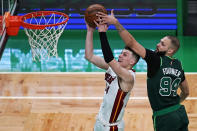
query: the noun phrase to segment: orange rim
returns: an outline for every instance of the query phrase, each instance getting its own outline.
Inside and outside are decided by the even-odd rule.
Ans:
[[[32,12],[27,14],[23,16],[22,15],[21,21],[22,19],[22,25],[24,28],[33,29],[46,29],[44,28],[49,27],[61,25],[67,23],[68,19],[69,21],[69,16],[64,13],[55,11],[40,11],[36,12]],[[42,25],[38,25],[27,23],[23,20],[31,18],[34,16],[34,17],[38,17],[43,15],[47,16],[45,15],[52,15],[50,14],[55,14],[60,15],[66,17],[66,20],[59,23],[54,24]]]

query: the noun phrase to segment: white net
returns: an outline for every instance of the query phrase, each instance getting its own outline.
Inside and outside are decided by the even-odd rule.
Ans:
[[[40,61],[41,59],[45,60],[49,60],[49,58],[54,56],[56,57],[58,56],[57,51],[57,46],[59,38],[63,32],[65,27],[66,27],[67,22],[65,23],[60,25],[48,27],[45,27],[45,29],[34,29],[24,28],[25,32],[28,37],[29,43],[31,47],[32,53],[32,57],[34,61]],[[33,17],[28,19],[24,18],[24,22],[35,25],[48,25],[60,23],[66,20],[67,19],[65,16],[52,13],[54,14],[49,15],[35,16],[31,16]]]

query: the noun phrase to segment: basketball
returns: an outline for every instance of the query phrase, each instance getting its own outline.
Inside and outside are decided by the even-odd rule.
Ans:
[[[96,23],[95,25],[94,20],[98,19],[97,18],[96,13],[98,12],[102,12],[106,14],[107,14],[107,9],[106,11],[105,7],[100,4],[93,4],[91,5],[86,9],[85,14],[85,19],[88,25],[91,27],[95,28],[96,27]]]

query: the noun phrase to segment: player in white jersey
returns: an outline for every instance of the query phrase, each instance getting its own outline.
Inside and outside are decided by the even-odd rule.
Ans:
[[[122,52],[119,56],[118,61],[115,60],[113,56],[112,52],[107,39],[106,32],[108,28],[107,25],[100,25],[96,23],[97,24],[100,37],[102,50],[104,58],[97,56],[93,54],[93,33],[95,29],[91,27],[89,27],[86,23],[87,29],[86,41],[85,48],[85,58],[92,63],[101,68],[107,70],[105,74],[105,76],[106,86],[102,106],[101,104],[100,110],[97,116],[96,122],[94,127],[94,131],[123,131],[124,129],[124,124],[123,120],[124,110],[129,99],[130,94],[131,90],[133,87],[135,79],[135,75],[133,71],[132,72],[132,67],[138,62],[139,58],[139,56],[129,48],[125,47]]]

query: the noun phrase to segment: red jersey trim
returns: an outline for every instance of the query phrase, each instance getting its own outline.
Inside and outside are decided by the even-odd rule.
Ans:
[[[116,122],[117,119],[122,108],[124,104],[123,99],[124,101],[124,99],[127,94],[127,92],[124,92],[120,89],[119,89],[116,96],[112,110],[112,112],[110,118],[109,123],[113,123]]]

